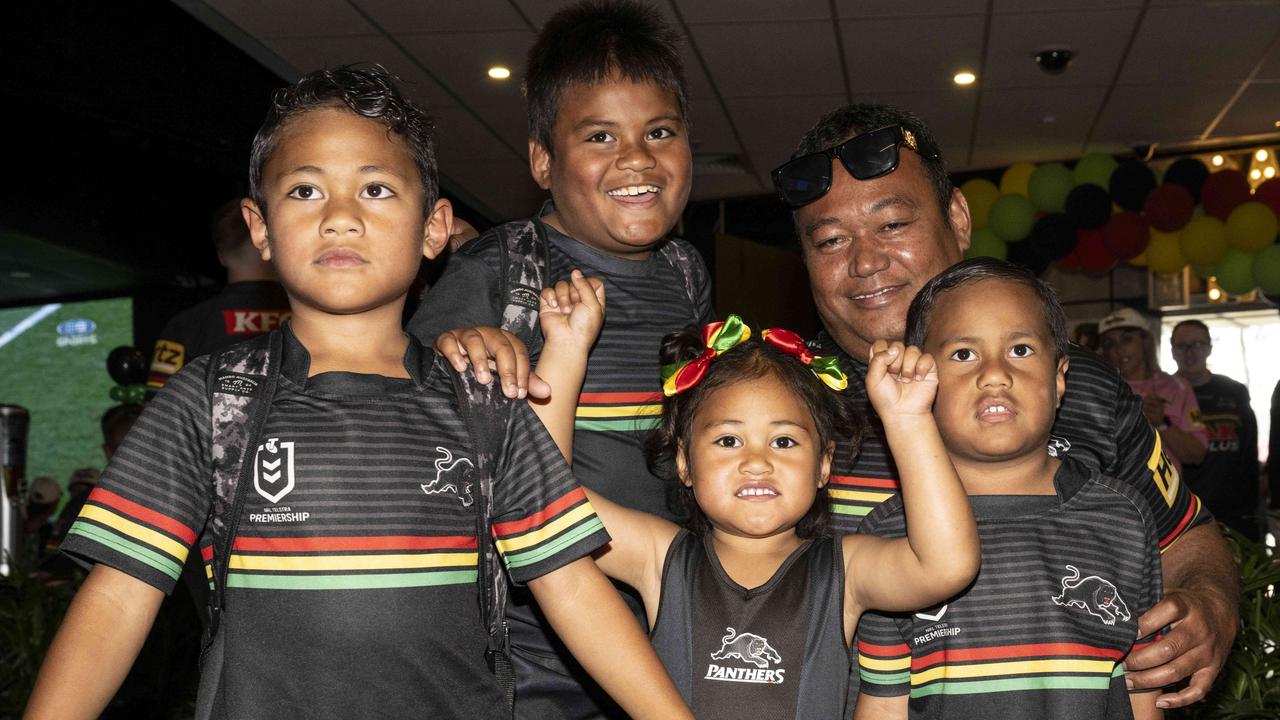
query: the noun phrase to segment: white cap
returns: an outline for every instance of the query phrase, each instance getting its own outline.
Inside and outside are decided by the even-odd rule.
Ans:
[[[1131,308],[1125,307],[1114,311],[1102,319],[1098,325],[1099,336],[1111,330],[1130,328],[1144,330],[1150,332],[1149,324],[1139,312]]]

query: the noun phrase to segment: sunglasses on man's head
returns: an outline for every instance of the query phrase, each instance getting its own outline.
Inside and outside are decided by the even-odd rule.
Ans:
[[[868,180],[893,172],[899,165],[899,146],[904,145],[919,154],[919,149],[913,132],[899,126],[889,126],[858,135],[835,147],[793,159],[772,170],[773,183],[784,200],[793,208],[802,207],[824,196],[830,190],[832,183],[832,158],[838,158],[850,175],[859,180]]]

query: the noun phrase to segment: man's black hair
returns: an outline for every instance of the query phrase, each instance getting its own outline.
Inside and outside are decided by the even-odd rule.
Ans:
[[[221,253],[232,251],[251,243],[251,237],[240,206],[241,199],[237,197],[229,200],[220,206],[213,215],[210,227],[210,232],[212,243],[217,251]]]
[[[585,0],[562,9],[547,21],[528,54],[524,90],[528,103],[529,137],[553,155],[552,131],[563,96],[572,86],[589,86],[616,78],[638,83],[651,83],[676,95],[681,117],[687,122],[687,103],[683,65],[676,47],[679,37],[659,11],[633,0]]]
[[[948,292],[972,283],[985,280],[1001,280],[1024,285],[1033,291],[1038,300],[1046,322],[1051,332],[1056,360],[1068,353],[1069,343],[1064,311],[1055,291],[1025,268],[992,257],[975,257],[955,264],[932,279],[919,290],[909,307],[905,335],[907,344],[923,347],[927,336],[932,315],[939,297]]]
[[[945,226],[951,227],[949,210],[954,186],[947,172],[941,151],[935,138],[923,120],[914,114],[891,106],[878,104],[852,104],[831,111],[807,132],[792,155],[792,159],[835,147],[855,136],[889,126],[899,126],[915,135],[919,155],[935,193]],[[899,152],[911,152],[904,147]]]
[[[694,419],[704,402],[717,390],[730,385],[772,377],[800,399],[812,415],[821,448],[828,448],[834,443],[850,443],[856,453],[862,436],[863,422],[849,407],[842,396],[822,383],[809,367],[796,358],[753,336],[715,358],[698,384],[682,393],[664,399],[660,424],[646,437],[645,452],[651,471],[667,483],[668,504],[687,529],[696,534],[704,534],[711,528],[708,519],[697,503],[693,489],[684,485],[678,475],[675,457],[691,440]],[[659,361],[664,365],[695,359],[706,349],[700,329],[691,326],[685,330],[667,335],[662,341]],[[825,486],[817,492],[812,506],[794,529],[800,538],[809,538],[830,534],[829,497]]]
[[[1197,328],[1203,331],[1208,336],[1210,336],[1210,331],[1207,325],[1203,321],[1193,319],[1178,322],[1173,328],[1171,333],[1176,333],[1178,329],[1185,326]]]
[[[429,216],[439,195],[433,124],[427,113],[401,93],[392,74],[379,64],[360,64],[315,71],[304,76],[293,85],[274,92],[268,112],[253,141],[250,162],[250,194],[262,213],[267,213],[267,203],[263,191],[263,170],[279,141],[281,131],[291,119],[318,108],[343,107],[360,116],[376,120],[404,141],[421,176],[424,195],[424,215]]]

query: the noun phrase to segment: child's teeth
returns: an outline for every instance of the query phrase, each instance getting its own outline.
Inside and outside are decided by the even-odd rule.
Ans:
[[[633,196],[650,192],[655,193],[659,192],[659,188],[653,185],[638,185],[636,186],[628,186],[611,191],[608,194],[615,196]]]

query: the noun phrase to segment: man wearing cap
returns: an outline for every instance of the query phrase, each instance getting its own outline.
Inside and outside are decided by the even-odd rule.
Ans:
[[[29,537],[28,546],[34,545],[36,558],[43,557],[53,532],[53,527],[50,520],[62,494],[62,489],[52,477],[40,476],[32,482],[27,498],[24,532]]]
[[[1134,309],[1125,307],[1112,312],[1099,322],[1101,351],[1106,361],[1116,369],[1135,394],[1142,398],[1143,413],[1147,420],[1159,433],[1167,455],[1181,472],[1184,465],[1197,465],[1205,460],[1209,436],[1199,420],[1200,410],[1195,394],[1187,381],[1160,371],[1154,337],[1145,318]]]
[[[815,341],[816,351],[839,356],[843,368],[853,379],[865,378],[868,350],[876,339],[902,339],[909,302],[924,283],[961,258],[970,240],[971,220],[965,197],[951,185],[936,140],[916,116],[882,105],[851,105],[829,113],[805,135],[791,160],[774,171],[774,184],[791,208],[816,304],[825,329]],[[1190,677],[1190,686],[1158,697],[1159,707],[1179,707],[1202,699],[1220,669],[1236,632],[1238,577],[1225,543],[1161,452],[1159,438],[1145,420],[1141,402],[1095,354],[1076,348],[1071,351],[1067,388],[1053,433],[1054,451],[1067,452],[1097,470],[1133,484],[1150,508],[1160,532],[1165,598],[1140,618],[1140,636],[1173,625],[1164,638],[1127,656],[1128,683],[1135,688],[1159,688]],[[836,530],[853,530],[874,506],[896,493],[896,471],[861,382],[851,382],[848,392],[852,404],[873,422],[859,449],[838,447],[830,484]]]

